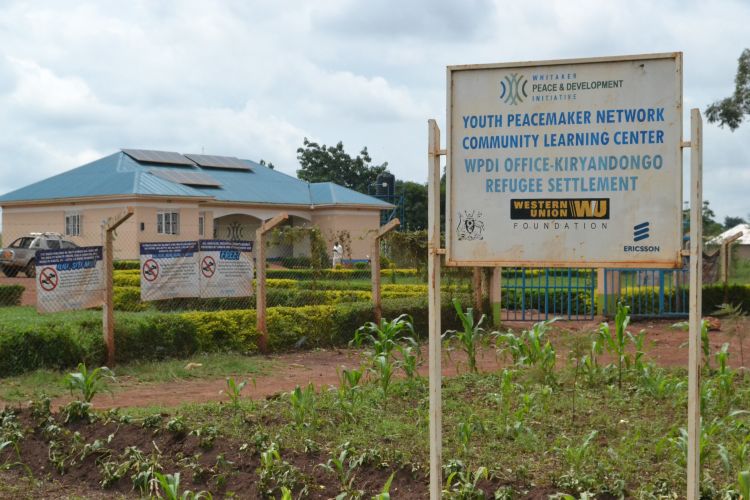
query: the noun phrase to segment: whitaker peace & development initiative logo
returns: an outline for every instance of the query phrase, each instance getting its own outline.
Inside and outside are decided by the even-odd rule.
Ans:
[[[501,82],[501,91],[500,98],[507,104],[516,105],[522,102],[528,95],[526,89],[528,82],[525,76],[514,73],[509,74]]]

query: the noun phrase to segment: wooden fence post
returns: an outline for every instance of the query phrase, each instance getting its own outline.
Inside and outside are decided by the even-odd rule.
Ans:
[[[491,277],[489,293],[493,324],[496,328],[501,325],[502,317],[501,319],[502,309],[501,303],[502,297],[502,267],[493,267],[491,273]]]
[[[111,368],[115,365],[114,315],[113,292],[113,246],[114,238],[113,233],[117,228],[134,214],[134,207],[127,207],[126,212],[119,215],[106,221],[102,224],[102,228],[105,234],[104,249],[104,260],[103,264],[104,268],[104,302],[102,323],[103,329],[103,336],[107,351],[107,366]]]
[[[482,291],[482,267],[474,267],[473,270],[472,282],[473,292],[473,306],[475,311],[481,316],[482,310],[482,304],[483,300]]]
[[[372,297],[374,308],[375,323],[379,325],[382,317],[381,282],[380,247],[380,242],[383,236],[395,229],[400,225],[400,221],[396,218],[379,228],[378,232],[374,238],[371,250],[371,269]]]
[[[268,335],[266,321],[266,279],[265,234],[284,221],[288,219],[288,213],[281,213],[264,222],[256,231],[256,282],[257,286],[256,297],[256,329],[259,335],[259,350],[263,353],[268,353]]]

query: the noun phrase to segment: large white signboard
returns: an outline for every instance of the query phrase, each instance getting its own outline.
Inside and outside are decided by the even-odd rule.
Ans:
[[[37,310],[43,313],[82,309],[103,305],[104,289],[104,280],[102,254],[102,246],[93,246],[70,249],[56,250],[40,250],[36,255],[36,274]]]
[[[247,297],[253,294],[252,282],[254,269],[252,256],[253,242],[249,241],[209,240],[199,240],[200,257],[200,297],[208,298],[215,297]]]
[[[180,242],[140,243],[141,285],[141,300],[148,301],[184,297],[197,297],[199,293],[198,248],[198,241],[180,241]]]
[[[525,265],[600,267],[604,266],[671,267],[680,265],[682,198],[682,63],[680,53],[613,58],[448,67],[448,195],[446,219],[447,259],[448,265]]]

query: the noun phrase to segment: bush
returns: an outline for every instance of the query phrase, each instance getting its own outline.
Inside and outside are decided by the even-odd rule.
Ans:
[[[116,287],[128,286],[129,287],[139,287],[141,278],[140,275],[140,271],[115,271],[113,274],[113,285]]]
[[[329,269],[268,269],[266,274],[268,278],[292,279],[301,280],[311,280],[315,279],[319,280],[342,279],[356,279],[354,278],[365,279],[370,278],[371,274],[370,269]],[[418,276],[416,269],[381,269],[381,276],[390,276],[393,272],[396,276],[403,277],[414,277]]]
[[[113,268],[116,270],[140,270],[140,260],[115,260],[113,263]]]
[[[703,293],[702,306],[704,315],[712,313],[717,310],[722,303],[727,303],[740,306],[746,314],[750,313],[750,286],[746,285],[732,285],[725,287],[722,285],[711,285],[703,287]]]
[[[116,355],[118,362],[186,357],[198,352],[232,351],[245,353],[257,351],[256,314],[254,310],[229,310],[204,312],[117,314],[115,321]],[[83,319],[60,324],[59,319],[33,326],[13,325],[0,328],[0,377],[17,374],[41,368],[66,369],[83,362],[90,366],[100,366],[105,359],[101,322]],[[272,307],[267,309],[267,324],[270,350],[281,351],[301,347],[310,348],[344,345],[353,338],[355,329],[374,318],[372,304],[368,302],[302,307]],[[427,337],[428,317],[428,302],[426,296],[401,299],[383,299],[383,317],[392,319],[405,312],[413,317],[416,333],[423,338]],[[446,296],[442,303],[442,329],[458,328],[455,312]],[[470,305],[470,295],[457,295],[464,306]]]
[[[105,352],[102,337],[100,321],[93,322],[83,320],[63,324],[51,322],[33,326],[15,325],[0,330],[0,376],[9,376],[41,368],[62,369],[76,366],[79,362],[99,366],[103,361]]]
[[[115,310],[135,312],[147,310],[149,307],[149,302],[141,302],[140,297],[140,287],[135,286],[121,286],[113,288],[113,306]]]
[[[0,285],[0,306],[15,306],[20,305],[22,295],[24,291],[24,287],[20,285]]]

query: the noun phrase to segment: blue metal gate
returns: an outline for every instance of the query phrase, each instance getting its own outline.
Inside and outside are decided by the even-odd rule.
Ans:
[[[595,312],[596,270],[590,269],[562,268],[537,268],[503,267],[502,272],[502,291],[501,295],[502,319],[506,321],[539,321],[559,317],[569,320],[590,320],[594,318]]]
[[[647,269],[605,269],[604,278],[603,315],[608,316],[614,315],[618,301],[630,307],[630,317],[680,317],[688,315],[689,307],[688,289],[689,279],[688,269]]]

